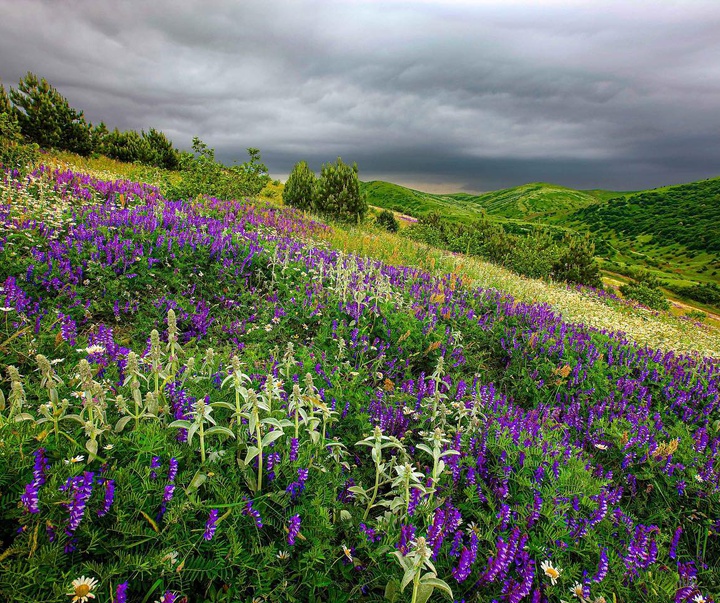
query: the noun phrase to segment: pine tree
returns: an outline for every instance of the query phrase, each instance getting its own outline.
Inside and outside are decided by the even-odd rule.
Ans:
[[[315,192],[316,180],[315,174],[312,172],[305,161],[299,161],[293,168],[285,185],[282,196],[284,204],[306,211],[313,209],[313,201]]]
[[[315,199],[315,207],[318,212],[341,221],[350,222],[360,222],[364,217],[367,210],[367,203],[365,197],[360,194],[357,163],[348,167],[339,156],[335,164],[326,164],[322,166],[321,175],[317,185],[317,191]]]
[[[72,108],[64,97],[43,78],[39,79],[34,73],[29,73],[20,81],[17,89],[11,89],[10,96],[21,131],[26,138],[45,148],[56,148],[70,151],[83,155],[89,155],[93,149],[91,128],[85,120],[83,113]]]

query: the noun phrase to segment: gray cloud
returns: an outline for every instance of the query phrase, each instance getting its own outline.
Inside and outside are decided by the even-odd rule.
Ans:
[[[542,0],[414,1],[327,0],[179,1],[0,0],[0,78],[12,86],[29,70],[47,78],[94,122],[103,120],[112,128],[161,128],[182,148],[197,134],[225,160],[244,159],[246,146],[259,147],[273,174],[283,177],[297,160],[308,159],[315,169],[338,156],[359,162],[362,179],[383,178],[421,186],[442,185],[481,191],[543,179],[570,186],[633,189],[720,175],[720,5],[714,0],[667,1],[662,3]]]

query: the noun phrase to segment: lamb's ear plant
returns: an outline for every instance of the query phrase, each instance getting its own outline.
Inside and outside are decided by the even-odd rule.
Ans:
[[[158,417],[148,408],[147,401],[143,401],[142,393],[140,387],[140,379],[146,380],[144,375],[140,372],[138,356],[131,350],[128,355],[125,370],[125,379],[122,386],[129,386],[133,402],[134,410],[128,409],[123,398],[122,403],[124,408],[128,414],[120,418],[117,422],[114,429],[116,433],[122,432],[130,421],[134,420],[136,430],[138,429],[140,421],[144,419],[154,419]]]
[[[231,369],[229,375],[222,381],[221,388],[230,384],[234,390],[235,395],[234,400],[234,405],[223,401],[219,401],[215,403],[216,406],[229,409],[233,413],[232,416],[235,426],[236,433],[238,462],[239,460],[241,451],[240,444],[242,441],[241,433],[243,428],[242,420],[243,416],[243,408],[248,400],[248,388],[245,386],[250,383],[250,377],[242,372],[242,366],[238,357],[234,354],[231,359]],[[214,355],[211,347],[206,355],[204,367],[212,367]]]
[[[191,420],[187,420],[183,419],[174,421],[167,426],[169,428],[187,429],[187,444],[191,445],[193,437],[197,432],[199,440],[199,449],[202,463],[206,463],[206,455],[205,438],[209,436],[226,436],[231,438],[235,438],[235,434],[228,428],[223,426],[218,426],[211,414],[213,409],[211,404],[204,398],[201,398],[196,401],[194,408],[190,413]],[[206,429],[205,425],[209,423],[212,426]]]
[[[401,465],[396,465],[394,469],[398,476],[393,480],[392,485],[395,497],[386,504],[394,514],[401,510],[401,517],[404,521],[409,516],[411,501],[411,488],[418,490],[422,495],[427,492],[422,481],[425,476],[422,472],[416,471],[408,461]]]
[[[27,400],[23,384],[22,377],[18,370],[15,366],[9,365],[7,368],[7,373],[11,382],[10,389],[10,393],[8,397],[9,409],[8,422],[20,422],[30,420],[34,420],[34,418],[30,413],[23,412],[23,408]]]
[[[446,593],[451,600],[453,599],[452,589],[446,582],[437,578],[437,571],[430,559],[432,551],[427,545],[426,538],[418,537],[413,543],[413,549],[404,556],[399,550],[391,553],[397,560],[404,572],[400,585],[400,592],[404,592],[405,588],[412,582],[413,588],[411,603],[427,603],[436,588]]]
[[[382,450],[393,447],[403,450],[402,444],[394,437],[383,435],[381,428],[376,426],[372,435],[356,443],[356,445],[361,445],[371,447],[371,456],[375,466],[375,477],[373,489],[369,491],[360,486],[354,486],[348,489],[355,494],[367,500],[367,505],[363,517],[363,521],[366,520],[371,510],[375,504],[380,486],[390,479],[389,469],[393,461],[383,463]]]
[[[53,427],[53,433],[56,441],[59,439],[61,431],[59,425],[61,421],[68,420],[72,420],[84,425],[83,419],[78,414],[67,414],[69,403],[68,399],[64,399],[60,401],[57,389],[63,382],[53,369],[51,364],[44,355],[38,354],[36,358],[41,376],[41,380],[40,385],[47,390],[49,401],[39,406],[39,412],[43,416],[36,421],[36,425],[40,425],[46,423],[52,423]]]
[[[184,351],[179,343],[177,323],[176,315],[174,310],[170,309],[167,316],[168,324],[168,342],[166,346],[167,363],[165,366],[164,372],[167,380],[172,381],[177,373],[180,366],[180,358],[184,355]]]
[[[440,428],[436,428],[427,441],[432,445],[432,449],[425,443],[417,443],[417,449],[421,450],[431,455],[433,459],[433,466],[431,476],[431,485],[429,489],[429,500],[431,500],[435,492],[441,476],[445,468],[445,462],[442,460],[444,457],[461,454],[457,451],[452,449],[442,450],[443,444],[450,442],[444,436],[443,432]]]
[[[97,438],[110,429],[107,421],[105,397],[105,391],[101,384],[94,380],[91,366],[86,359],[81,359],[78,365],[78,373],[79,385],[83,392],[84,406],[80,414],[84,421],[85,433],[88,438],[85,447],[90,454],[89,460],[96,458],[99,444]]]

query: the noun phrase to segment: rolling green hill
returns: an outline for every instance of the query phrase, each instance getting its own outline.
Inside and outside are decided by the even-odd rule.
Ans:
[[[506,230],[517,233],[529,230],[540,224],[560,229],[591,233],[596,242],[598,255],[606,273],[630,275],[640,267],[647,270],[676,290],[699,283],[720,283],[720,178],[636,192],[617,192],[602,190],[578,190],[547,183],[534,183],[476,195],[467,193],[432,194],[381,181],[361,183],[369,204],[418,217],[436,212],[446,219],[458,222],[466,222],[483,215],[504,224]]]
[[[511,188],[479,194],[462,193],[440,194],[427,193],[384,181],[373,181],[361,184],[361,188],[367,195],[368,204],[419,217],[437,211],[447,218],[458,220],[479,215],[485,212],[491,217],[523,221],[560,223],[569,215],[580,209],[601,203],[624,193],[600,190],[582,191],[547,183],[533,183]]]

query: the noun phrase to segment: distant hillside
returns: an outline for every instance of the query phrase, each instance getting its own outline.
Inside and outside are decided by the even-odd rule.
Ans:
[[[432,194],[381,181],[360,184],[372,205],[420,217],[435,212],[453,222],[467,222],[484,214],[501,223],[507,231],[519,234],[532,230],[535,225],[544,224],[556,229],[591,233],[604,270],[614,279],[618,274],[631,275],[639,268],[648,270],[675,290],[699,283],[720,283],[720,177],[709,180],[637,192],[617,192],[602,190],[577,190],[547,183],[533,183],[478,195],[466,193]]]
[[[398,185],[381,181],[373,181],[361,184],[362,190],[366,192],[369,204],[387,209],[410,214],[418,217],[433,212],[439,212],[448,218],[456,220],[480,215],[484,211],[491,217],[524,221],[558,222],[579,209],[600,203],[623,193],[597,190],[591,191],[581,191],[546,183],[533,183],[511,188],[476,195],[467,193],[435,194],[422,192]]]
[[[720,178],[644,191],[581,209],[570,218],[581,222],[594,232],[612,232],[625,240],[643,236],[644,243],[664,246],[676,243],[694,251],[711,253],[720,252]]]
[[[526,221],[550,221],[555,222],[579,209],[598,204],[608,198],[615,197],[620,193],[608,191],[583,191],[552,184],[538,182],[492,192],[485,193],[476,197],[476,202],[486,209],[488,215]]]
[[[446,218],[460,221],[481,215],[482,209],[474,200],[476,196],[459,194],[442,195],[422,192],[399,185],[383,181],[372,181],[368,182],[361,182],[361,191],[367,195],[367,200],[370,205],[418,217],[434,212],[442,213]]]

